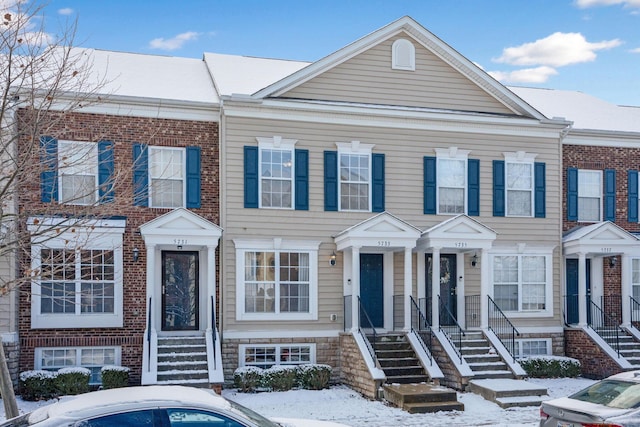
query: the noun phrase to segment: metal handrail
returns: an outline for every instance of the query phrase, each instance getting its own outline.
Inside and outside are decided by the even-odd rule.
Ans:
[[[438,295],[439,305],[439,331],[444,333],[445,336],[448,340],[462,363],[463,359],[461,352],[462,342],[462,337],[465,336],[465,333],[448,307],[444,304],[440,295]],[[454,340],[449,331],[443,329],[443,314],[448,317],[447,327],[452,327],[457,334],[457,339]]]
[[[593,330],[610,346],[614,349],[619,357],[621,357],[620,348],[620,332],[622,331],[616,319],[604,312],[594,301],[590,299],[591,318],[587,325]]]
[[[412,296],[410,296],[411,306],[411,331],[414,332],[423,348],[428,355],[431,365],[433,364],[432,350],[432,329],[425,315],[423,314],[418,305]]]
[[[488,299],[488,329],[494,332],[494,333],[507,350],[512,357],[514,362],[516,361],[515,350],[515,337],[521,335],[515,327],[491,297],[487,295]],[[503,339],[504,336],[509,336],[508,340]]]
[[[152,297],[149,297],[148,314],[147,336],[148,348],[148,358],[149,362],[151,361],[151,332],[152,310]],[[150,362],[148,365],[148,369],[150,372],[151,368],[151,364]]]
[[[217,357],[216,352],[216,338],[217,332],[216,334],[217,329],[216,324],[216,315],[214,301],[214,297],[212,294],[211,299],[211,310],[212,318],[211,316],[212,322],[212,342],[214,361]]]
[[[639,302],[632,296],[630,296],[630,300],[631,325],[637,327],[635,328],[639,327],[637,326],[640,322],[640,302]]]
[[[372,357],[375,362],[376,360],[376,345],[377,337],[375,328],[368,314],[362,304],[360,297],[358,295],[358,330],[361,335],[366,338],[367,336],[362,329],[362,320],[361,315],[363,313],[368,326],[372,329],[373,342],[368,339],[364,340],[370,344],[368,347]]]

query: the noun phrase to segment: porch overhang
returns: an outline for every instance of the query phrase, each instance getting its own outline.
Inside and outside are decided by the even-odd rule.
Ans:
[[[160,245],[201,246],[217,247],[219,239],[222,233],[222,229],[217,225],[198,215],[184,208],[177,208],[140,226],[140,232],[145,242],[148,246]]]
[[[354,247],[363,248],[375,248],[379,250],[386,250],[402,248],[415,248],[417,239],[420,237],[420,230],[412,225],[385,211],[342,231],[333,237],[338,251],[342,251],[346,249]]]
[[[495,231],[476,220],[464,214],[450,218],[422,232],[417,244],[418,251],[427,251],[432,248],[449,249],[454,249],[461,252],[469,250],[474,250],[490,249],[497,235]]]
[[[628,232],[612,222],[606,221],[598,223],[580,227],[570,231],[563,236],[563,252],[566,257],[574,257],[580,254],[603,257],[630,253],[640,254],[640,240],[634,235]]]

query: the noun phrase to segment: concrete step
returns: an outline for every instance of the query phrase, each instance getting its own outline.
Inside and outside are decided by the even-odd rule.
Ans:
[[[513,379],[514,375],[510,370],[486,370],[482,371],[473,371],[474,375],[473,376],[474,379]]]
[[[419,365],[419,360],[415,357],[411,357],[389,358],[385,358],[377,357],[378,361],[380,365],[383,369],[387,367],[393,367],[412,366]]]
[[[386,384],[418,384],[430,382],[430,378],[426,375],[422,374],[423,375],[408,375],[390,376],[386,376]]]
[[[507,365],[501,361],[496,362],[492,362],[474,363],[468,363],[469,367],[474,371],[508,371]]]
[[[547,389],[530,383],[524,380],[506,379],[474,379],[469,382],[469,391],[480,395],[487,400],[495,402],[502,408],[533,406],[539,406],[542,401],[549,399]]]
[[[453,390],[445,387],[437,386],[430,384],[388,384],[383,386],[384,394],[385,399],[392,404],[411,413],[427,413],[441,411],[464,410],[464,405],[457,401],[457,393]]]
[[[383,368],[384,373],[388,377],[411,376],[425,376],[423,367],[420,365],[415,365],[413,366],[398,366]]]

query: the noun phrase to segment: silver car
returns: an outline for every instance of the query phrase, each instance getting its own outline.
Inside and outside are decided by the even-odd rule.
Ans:
[[[640,371],[631,371],[614,375],[598,382],[570,396],[551,400],[543,402],[540,408],[540,427],[580,427],[587,426],[610,427],[629,427],[633,426],[640,427]]]
[[[63,426],[86,427],[303,427],[348,427],[341,424],[326,421],[291,419],[270,420],[236,403],[229,401],[207,389],[178,386],[144,386],[113,389],[66,397],[53,404],[39,408],[28,414],[22,415],[2,423],[0,427],[59,427]]]

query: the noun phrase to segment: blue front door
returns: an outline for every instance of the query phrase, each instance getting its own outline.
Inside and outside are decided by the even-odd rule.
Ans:
[[[360,254],[360,297],[363,311],[365,311],[374,327],[384,327],[383,302],[383,254]],[[360,317],[360,326],[365,328],[370,326],[366,320],[365,314],[361,310]]]
[[[578,294],[579,296],[578,269],[579,259],[566,259],[566,320],[567,324],[575,324],[579,322],[579,310],[578,312],[579,303]],[[587,310],[588,322],[590,323],[590,285],[590,259],[586,259],[586,280]]]

